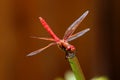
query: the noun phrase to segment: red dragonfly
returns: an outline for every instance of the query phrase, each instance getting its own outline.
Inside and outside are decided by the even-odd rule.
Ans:
[[[73,40],[81,36],[90,30],[90,28],[88,28],[77,33],[73,35],[72,36],[73,33],[79,25],[87,15],[89,11],[87,11],[74,22],[69,26],[64,35],[63,39],[59,39],[49,26],[46,22],[42,17],[39,17],[40,21],[41,22],[43,26],[51,36],[52,38],[37,37],[31,37],[34,38],[40,39],[44,40],[53,41],[53,42],[42,48],[32,52],[26,56],[32,56],[41,52],[47,48],[53,45],[56,45],[57,44],[59,48],[60,48],[66,52],[66,57],[71,57],[69,58],[74,57],[76,50],[74,46],[68,43],[68,42]]]

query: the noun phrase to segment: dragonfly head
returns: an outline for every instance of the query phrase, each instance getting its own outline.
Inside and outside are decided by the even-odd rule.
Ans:
[[[73,58],[75,56],[76,50],[74,46],[73,45],[69,45],[69,47],[68,45],[65,51],[66,51],[66,58]]]
[[[61,41],[57,42],[58,47],[63,50],[66,54],[66,58],[73,58],[75,56],[76,50],[74,46],[63,40],[59,40]]]
[[[76,50],[74,46],[73,45],[69,45],[68,47],[67,45],[66,51],[69,51],[74,52]]]

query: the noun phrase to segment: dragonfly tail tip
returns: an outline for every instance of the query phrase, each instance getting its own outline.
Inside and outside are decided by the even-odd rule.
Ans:
[[[42,17],[37,17],[41,20],[42,20]]]

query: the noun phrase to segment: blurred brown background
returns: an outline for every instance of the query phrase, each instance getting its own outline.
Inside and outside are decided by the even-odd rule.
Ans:
[[[77,55],[79,59],[81,66],[86,77],[86,80],[90,80],[91,77],[105,75],[111,78],[111,80],[119,80],[119,59],[120,53],[119,49],[120,43],[120,36],[119,38],[120,32],[119,33],[120,26],[119,22],[120,20],[120,15],[119,17],[120,12],[119,8],[120,1],[118,0],[65,0],[67,1],[61,0],[25,0],[0,0],[0,80],[54,80],[54,78],[59,77],[63,77],[65,72],[70,69],[70,67],[66,59],[64,53],[57,48],[57,46],[53,46],[47,49],[41,53],[37,55],[30,57],[26,57],[27,54],[33,51],[43,47],[47,45],[50,42],[46,41],[40,40],[30,38],[30,36],[42,36],[49,37],[49,35],[42,26],[40,22],[39,21],[38,17],[41,16],[46,19],[46,20],[51,27],[57,35],[61,38],[69,25],[80,16],[87,10],[91,11],[88,15],[78,28],[77,31],[79,31],[89,27],[91,28],[91,31],[86,34],[83,36],[71,42],[71,44],[74,44],[76,46],[78,53]]]

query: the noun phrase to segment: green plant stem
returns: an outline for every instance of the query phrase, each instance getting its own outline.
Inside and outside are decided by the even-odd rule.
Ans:
[[[85,80],[85,77],[84,76],[81,68],[78,60],[76,56],[72,57],[74,58],[67,58],[71,67],[74,74],[76,78],[76,80]]]

